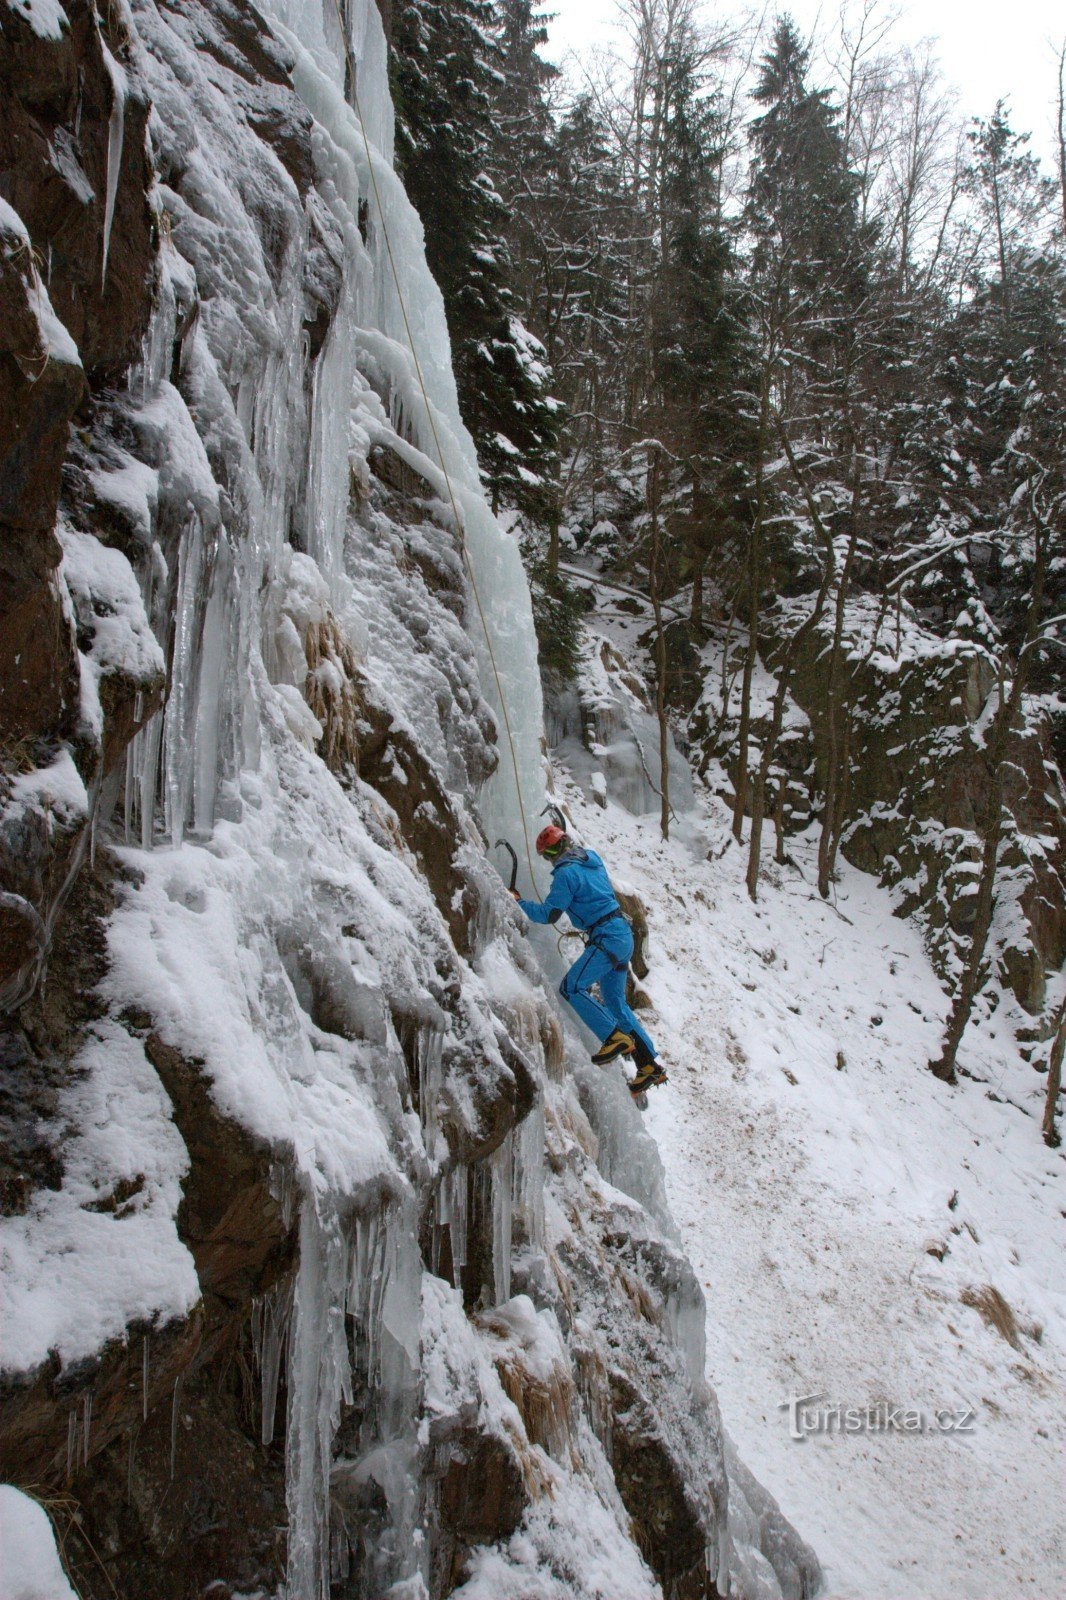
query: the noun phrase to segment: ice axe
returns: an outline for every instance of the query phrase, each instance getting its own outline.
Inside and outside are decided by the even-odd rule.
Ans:
[[[514,848],[507,840],[500,839],[495,842],[494,848],[504,848],[509,854],[512,862],[509,885],[509,890],[513,895],[516,891],[516,885],[518,869],[518,857]]]
[[[565,833],[569,832],[569,825],[567,820],[559,806],[550,801],[542,810],[541,815],[548,816],[551,822],[557,826]]]

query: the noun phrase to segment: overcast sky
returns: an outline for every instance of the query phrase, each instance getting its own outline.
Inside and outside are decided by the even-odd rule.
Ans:
[[[1066,6],[1059,0],[912,0],[896,0],[900,18],[894,37],[901,42],[917,42],[927,37],[938,40],[938,54],[946,76],[958,89],[962,114],[988,116],[999,96],[1009,99],[1013,127],[1033,133],[1033,149],[1049,167],[1053,158],[1057,51],[1066,35]],[[604,48],[615,36],[616,0],[545,0],[546,7],[558,13],[551,29],[550,55],[560,61],[568,51]],[[793,0],[779,8],[789,10],[804,30],[832,21],[838,10],[836,0]],[[714,0],[708,6],[709,15],[726,15],[738,9],[725,0]]]

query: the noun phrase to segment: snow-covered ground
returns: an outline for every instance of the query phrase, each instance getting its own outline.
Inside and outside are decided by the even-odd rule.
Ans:
[[[588,803],[562,768],[560,789],[581,838],[602,853],[620,885],[638,890],[650,914],[652,1031],[666,1058],[671,1082],[652,1093],[646,1118],[664,1159],[670,1204],[707,1296],[709,1376],[741,1455],[820,1555],[833,1600],[999,1600],[1066,1593],[1066,1552],[1061,1499],[1066,1387],[1066,1280],[1062,1271],[1063,1157],[1040,1141],[1043,1079],[1021,1059],[1003,1013],[972,1028],[960,1060],[975,1077],[948,1088],[929,1073],[947,1003],[914,926],[893,916],[889,894],[844,862],[834,904],[816,895],[815,838],[792,841],[793,867],[768,866],[757,907],[743,888],[746,854],[730,842],[725,808],[709,796],[682,821],[690,842],[661,842],[657,817]],[[995,1306],[996,1290],[1016,1319],[1003,1335],[968,1300]],[[788,1402],[812,1397],[795,1417]]]

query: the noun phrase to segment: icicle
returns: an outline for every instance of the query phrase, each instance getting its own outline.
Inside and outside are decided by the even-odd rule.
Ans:
[[[420,1115],[426,1151],[432,1161],[438,1160],[443,1154],[444,1143],[439,1126],[438,1102],[442,1083],[443,1033],[439,1027],[431,1025],[418,1028],[415,1049],[418,1070]]]
[[[257,1352],[261,1376],[261,1443],[271,1445],[274,1435],[277,1397],[283,1353],[288,1338],[292,1304],[292,1286],[290,1281],[279,1291],[275,1291],[259,1305],[259,1332]]]
[[[154,716],[144,730],[144,753],[141,765],[139,796],[141,847],[146,850],[151,849],[154,842],[155,808],[159,771],[159,761],[165,715],[161,712]]]
[[[300,1250],[290,1334],[288,1371],[289,1417],[286,1444],[286,1471],[289,1524],[287,1600],[329,1600],[328,1509],[332,1443],[340,1415],[341,1400],[351,1381],[342,1307],[350,1274],[349,1250],[335,1218],[324,1227],[309,1196],[303,1199],[300,1214]]]
[[[178,583],[175,607],[171,691],[164,717],[164,745],[166,830],[176,848],[182,843],[187,819],[192,775],[192,733],[195,714],[195,667],[198,645],[197,619],[204,561],[204,534],[200,517],[195,512],[180,546]]]
[[[149,1356],[149,1336],[146,1332],[143,1338],[142,1345],[142,1421],[146,1422],[148,1417]]]
[[[215,818],[215,804],[219,775],[221,696],[223,686],[226,645],[225,606],[223,598],[224,576],[221,563],[217,563],[202,629],[194,739],[192,786],[192,821],[194,834],[202,839],[210,836]]]
[[[175,1379],[172,1400],[172,1410],[170,1436],[170,1479],[173,1480],[175,1474],[180,1400],[181,1377],[180,1373]]]
[[[281,1211],[282,1223],[286,1232],[291,1229],[296,1188],[291,1165],[283,1160],[272,1163],[269,1180],[269,1192]]]
[[[87,1466],[89,1461],[92,1400],[91,1391],[86,1391],[83,1400],[83,1465]]]
[[[465,1164],[458,1163],[449,1175],[450,1198],[449,1203],[449,1224],[452,1260],[453,1282],[456,1287],[460,1285],[462,1267],[466,1265],[468,1229],[468,1169]]]
[[[495,1300],[498,1305],[510,1298],[510,1280],[512,1237],[513,1129],[508,1134],[491,1159],[493,1235],[493,1267]]]
[[[729,1556],[731,1539],[726,1521],[722,1519],[718,1530],[717,1549],[715,1550],[713,1541],[709,1541],[709,1549],[707,1571],[716,1571],[716,1586],[720,1594],[729,1594]]]
[[[527,1240],[537,1250],[544,1249],[544,1172],[545,1116],[542,1098],[523,1122],[518,1132],[514,1180],[514,1199]]]
[[[112,103],[109,126],[107,170],[101,277],[101,294],[105,288],[111,236],[123,153],[125,110],[128,88],[126,71],[116,60],[101,36],[100,43],[103,57],[111,83]]]
[[[77,1414],[76,1409],[72,1409],[68,1416],[66,1476],[68,1480],[71,1479],[75,1455],[77,1428]]]
[[[125,754],[125,776],[123,802],[123,837],[126,845],[131,844],[135,812],[135,801],[138,765],[139,747],[143,737],[143,730],[140,730],[127,746]]]
[[[372,1387],[377,1384],[383,1299],[391,1266],[391,1244],[389,1230],[383,1222],[378,1219],[374,1239],[374,1248],[369,1265],[365,1321],[367,1348],[367,1383]]]

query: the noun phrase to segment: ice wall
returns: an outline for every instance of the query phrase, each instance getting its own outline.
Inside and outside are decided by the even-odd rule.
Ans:
[[[330,136],[335,152],[327,159],[353,226],[362,201],[369,207],[366,247],[371,270],[363,272],[353,308],[357,358],[364,369],[376,367],[389,388],[391,418],[439,471],[443,499],[458,511],[476,598],[468,623],[481,666],[482,689],[498,718],[501,762],[480,803],[490,837],[506,836],[517,844],[523,875],[530,871],[523,832],[535,833],[544,795],[540,744],[543,716],[530,596],[517,544],[498,527],[482,492],[474,444],[460,416],[443,300],[426,264],[422,225],[392,167],[394,115],[388,86],[387,49],[376,0],[354,0],[346,9],[347,55],[338,0],[281,0],[266,7],[297,57],[293,81],[305,103]],[[338,370],[331,407],[342,411],[345,374]],[[356,64],[351,106],[344,96],[349,58]]]

